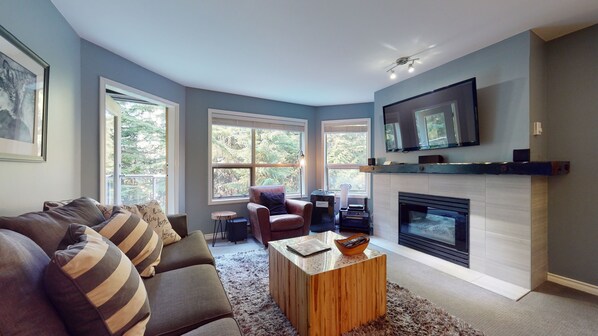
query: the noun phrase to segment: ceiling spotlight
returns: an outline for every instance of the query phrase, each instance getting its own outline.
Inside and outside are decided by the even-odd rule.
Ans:
[[[410,57],[401,57],[397,59],[391,64],[389,66],[386,72],[390,73],[390,77],[391,79],[395,79],[396,78],[396,74],[394,71],[395,68],[399,66],[408,64],[408,72],[412,73],[415,69],[414,70],[414,65],[415,61],[419,60],[419,58],[412,58],[412,56],[408,56]]]
[[[409,64],[408,68],[408,72],[411,73],[415,71],[414,65],[414,61],[413,61]]]

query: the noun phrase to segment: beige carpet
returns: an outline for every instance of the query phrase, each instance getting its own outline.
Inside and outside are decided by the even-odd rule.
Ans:
[[[268,290],[268,256],[265,250],[252,251],[216,256],[216,263],[221,279],[230,299],[236,319],[241,327],[243,334],[247,336],[258,335],[297,335],[295,330],[269,295]],[[429,301],[413,294],[409,291],[394,283],[388,282],[387,315],[369,324],[353,330],[345,335],[483,335],[463,321],[447,313]]]

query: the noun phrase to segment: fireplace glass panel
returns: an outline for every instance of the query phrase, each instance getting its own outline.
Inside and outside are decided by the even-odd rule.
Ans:
[[[464,266],[468,266],[469,244],[468,240],[469,218],[469,200],[400,192],[399,197],[399,244],[407,246],[448,260]]]
[[[455,233],[456,219],[448,216],[446,213],[439,209],[429,208],[427,213],[416,211],[410,211],[409,214],[410,222],[406,225],[405,232],[454,246],[455,244]]]

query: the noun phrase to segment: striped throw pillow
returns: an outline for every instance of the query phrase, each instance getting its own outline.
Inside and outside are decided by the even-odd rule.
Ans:
[[[150,318],[150,308],[146,290],[141,278],[129,259],[112,243],[90,228],[82,225],[71,224],[60,246],[62,249],[55,252],[44,274],[44,283],[46,292],[61,316],[71,334],[80,335],[142,335]]]
[[[116,208],[110,218],[102,223],[92,227],[95,230],[115,244],[131,261],[135,266],[142,277],[150,277],[155,275],[155,266],[159,263],[163,246],[163,242],[160,238],[145,221],[130,212]]]

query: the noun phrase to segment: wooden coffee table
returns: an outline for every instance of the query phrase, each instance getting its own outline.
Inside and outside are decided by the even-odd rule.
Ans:
[[[345,238],[335,233],[329,231],[313,235],[269,242],[269,284],[270,294],[300,335],[338,335],[386,314],[386,255],[378,251],[367,249],[362,254],[353,256],[343,256],[334,244],[334,239]],[[286,246],[309,239],[318,239],[331,246],[331,250],[304,258],[288,250]]]

